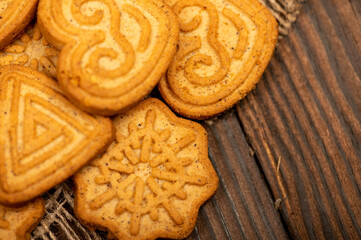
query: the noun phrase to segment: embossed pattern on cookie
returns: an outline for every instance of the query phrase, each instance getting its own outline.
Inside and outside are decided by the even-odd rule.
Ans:
[[[33,24],[29,26],[23,34],[16,39],[9,45],[3,49],[0,53],[0,66],[15,64],[26,66],[38,71],[45,73],[48,77],[56,78],[56,68],[59,51],[52,47],[43,37],[37,24],[33,22]]]
[[[269,11],[256,0],[166,0],[177,16],[181,32],[179,39],[178,50],[175,57],[171,63],[166,76],[159,83],[160,92],[167,103],[177,112],[189,118],[202,119],[214,116],[231,107],[253,89],[261,76],[271,57],[276,43],[278,34],[277,23]]]
[[[8,207],[0,204],[0,240],[24,239],[30,239],[30,235],[32,231],[40,221],[44,214],[45,208],[43,199],[39,198],[31,202],[27,203],[25,206],[17,207]]]
[[[205,130],[198,124],[176,117],[161,101],[154,99],[147,99],[128,112],[115,118],[116,138],[104,155],[92,162],[75,175],[75,212],[79,219],[87,226],[94,228],[106,229],[118,239],[184,238],[191,233],[194,227],[200,205],[214,193],[218,185],[218,178],[208,158],[207,137]]]
[[[31,21],[34,18],[38,1],[39,0],[2,0],[0,3],[0,50],[9,44],[18,34],[22,32]]]
[[[149,0],[41,0],[39,4],[38,21],[45,38],[55,47],[62,50],[59,58],[57,76],[59,83],[71,101],[86,111],[102,115],[112,115],[130,107],[147,95],[159,81],[166,70],[176,49],[179,31],[176,18],[168,6],[160,1]]]
[[[55,81],[38,72],[26,67],[14,65],[10,65],[0,68],[0,190],[0,202],[6,204],[13,204],[27,201],[34,198],[69,177],[106,147],[113,137],[112,125],[110,119],[88,115],[72,105],[63,95]]]

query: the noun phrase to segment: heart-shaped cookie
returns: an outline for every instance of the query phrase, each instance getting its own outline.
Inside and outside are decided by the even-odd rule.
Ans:
[[[127,109],[146,96],[156,85],[166,70],[175,52],[179,31],[176,17],[168,6],[161,1],[155,0],[41,0],[39,4],[38,17],[39,26],[45,37],[52,45],[61,50],[57,68],[57,78],[64,92],[73,103],[86,111],[102,115],[112,115]]]
[[[273,53],[277,40],[278,33],[276,21],[270,12],[257,0],[166,0],[177,16],[180,28],[180,34],[177,52],[169,68],[166,76],[159,82],[159,89],[164,99],[173,110],[186,117],[197,119],[206,119],[218,114],[231,107],[256,86]]]

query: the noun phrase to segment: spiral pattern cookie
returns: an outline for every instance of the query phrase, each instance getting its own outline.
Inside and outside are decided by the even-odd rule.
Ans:
[[[28,201],[40,195],[72,175],[106,147],[113,140],[113,129],[110,119],[101,117],[95,117],[85,113],[71,104],[65,97],[55,81],[45,75],[26,67],[18,65],[10,65],[0,68],[0,194],[0,203],[7,204],[15,204]]]
[[[107,230],[118,239],[128,239],[185,238],[193,231],[199,208],[215,191],[218,186],[218,178],[208,157],[207,140],[207,133],[199,124],[176,117],[163,103],[156,99],[147,99],[125,114],[117,116],[114,120],[116,131],[116,139],[107,150],[105,154],[92,162],[75,175],[75,213],[82,222],[91,229],[98,228]]]
[[[45,37],[52,45],[61,50],[58,63],[57,76],[59,83],[70,100],[85,111],[102,115],[111,115],[126,110],[147,95],[159,81],[166,70],[175,52],[179,31],[176,18],[167,5],[157,0],[40,0],[38,14],[39,25]]]
[[[277,39],[278,32],[276,21],[268,10],[256,0],[166,0],[177,16],[181,28],[177,53],[171,63],[166,76],[159,82],[159,89],[163,97],[173,110],[186,117],[197,119],[206,119],[218,114],[231,107],[253,89],[261,76],[273,53]]]
[[[11,42],[18,34],[22,32],[35,16],[38,0],[2,0],[0,3],[0,50],[6,46],[11,43]]]
[[[35,200],[26,204],[26,205],[18,207],[11,207],[0,205],[0,240],[30,240],[30,236],[32,231],[37,225],[40,221],[43,216],[45,211],[44,200],[40,198]]]

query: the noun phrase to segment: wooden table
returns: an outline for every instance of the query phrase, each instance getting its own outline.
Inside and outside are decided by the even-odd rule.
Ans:
[[[217,119],[203,123],[209,134],[210,157],[220,177],[220,187],[214,197],[201,208],[196,229],[189,239],[284,239],[288,238],[303,239],[361,239],[361,66],[361,0],[307,0],[288,37],[281,41],[262,79],[255,90],[235,107],[235,111],[226,113]]]

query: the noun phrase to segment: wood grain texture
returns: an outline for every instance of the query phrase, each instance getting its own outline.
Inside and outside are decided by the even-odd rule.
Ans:
[[[361,239],[361,94],[361,25],[360,18],[361,6],[360,1],[334,0],[308,0],[303,10],[288,37],[280,42],[278,48],[257,89],[236,107],[242,125],[250,144],[253,148],[275,199],[281,199],[280,212],[291,237],[298,239],[332,239],[336,238]],[[277,173],[279,160],[280,165]]]
[[[202,208],[199,221],[196,223],[202,225],[206,219],[207,225],[211,226],[211,231],[206,230],[209,236],[203,235],[200,239],[206,239],[210,238],[217,239],[286,239],[287,234],[283,227],[280,219],[274,207],[273,200],[267,188],[251,151],[242,130],[236,114],[232,113],[227,113],[220,118],[212,121],[207,121],[203,124],[207,131],[209,136],[209,156],[220,178],[220,186],[214,197]],[[205,229],[205,226],[201,226],[197,229]],[[205,213],[203,219],[203,210]]]

